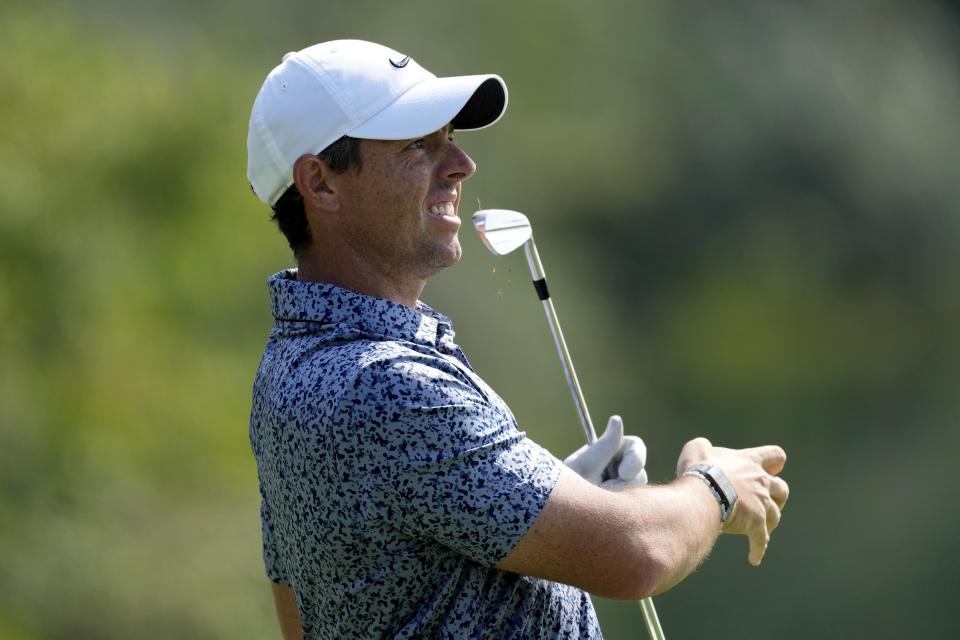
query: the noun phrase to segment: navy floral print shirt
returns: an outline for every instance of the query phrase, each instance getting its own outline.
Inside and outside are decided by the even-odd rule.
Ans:
[[[255,381],[249,434],[259,473],[265,568],[271,580],[294,587],[306,638],[602,638],[589,596],[573,587],[501,571],[494,567],[511,550],[539,515],[558,477],[561,462],[524,435],[504,401],[476,375],[456,344],[449,320],[421,303],[416,309],[324,284],[298,281],[294,270],[270,277],[269,288],[275,322]]]

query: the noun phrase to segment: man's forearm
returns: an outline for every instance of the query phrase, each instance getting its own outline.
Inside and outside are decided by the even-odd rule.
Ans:
[[[622,493],[635,502],[639,521],[633,534],[642,537],[642,544],[653,560],[650,565],[653,570],[648,585],[649,595],[656,595],[673,587],[696,569],[709,553],[720,533],[721,523],[719,506],[707,487],[697,479],[688,477],[679,479],[668,485],[647,487],[629,488]]]
[[[709,485],[696,477],[682,477],[668,485],[625,488],[617,493],[594,486],[565,466],[538,518],[513,549],[497,565],[504,570],[573,585],[600,596],[633,601],[665,591],[689,575],[706,557],[721,531],[721,507]],[[745,535],[751,540],[751,564],[759,563],[789,492],[787,484],[777,476],[787,459],[782,449],[773,445],[741,450],[713,447],[707,439],[692,439],[684,448],[677,468],[682,470],[700,462],[719,465],[739,497],[724,526],[724,532]]]
[[[637,600],[665,590],[691,572],[708,553],[720,529],[719,507],[705,486],[697,487],[695,478],[684,478],[668,485],[630,488],[620,492],[607,491],[591,485],[571,470],[564,468],[540,516],[514,548],[498,565],[501,569],[576,586],[599,596],[625,600]]]

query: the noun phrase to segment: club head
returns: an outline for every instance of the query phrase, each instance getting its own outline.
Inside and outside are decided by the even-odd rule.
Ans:
[[[501,256],[510,253],[525,244],[532,236],[532,229],[528,219],[525,215],[516,211],[501,209],[480,210],[473,214],[473,223],[483,243],[494,255]]]

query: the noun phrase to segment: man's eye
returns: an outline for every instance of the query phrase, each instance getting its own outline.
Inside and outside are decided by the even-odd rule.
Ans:
[[[424,148],[425,144],[425,139],[419,139],[409,144],[406,148],[412,150]]]

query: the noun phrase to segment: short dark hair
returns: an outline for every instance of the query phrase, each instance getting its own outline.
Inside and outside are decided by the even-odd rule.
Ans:
[[[291,184],[274,205],[271,219],[277,222],[279,229],[286,238],[294,254],[310,245],[312,240],[302,198],[295,184]],[[352,168],[359,170],[361,163],[359,139],[347,136],[343,136],[315,155],[324,161],[333,172],[340,174]]]

